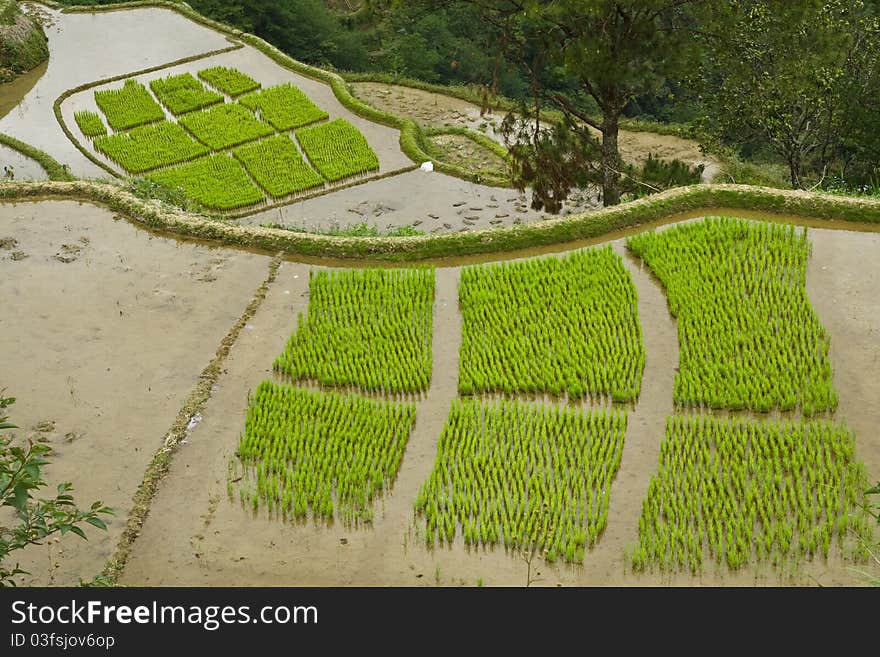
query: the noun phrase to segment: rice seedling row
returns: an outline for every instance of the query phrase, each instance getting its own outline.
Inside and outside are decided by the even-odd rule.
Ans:
[[[234,68],[219,66],[214,67],[202,70],[197,73],[197,76],[215,88],[228,95],[234,97],[254,90],[260,88],[260,83]]]
[[[237,454],[241,462],[243,481],[239,488],[240,502],[256,511],[262,508],[286,518],[305,519],[310,512],[314,518],[339,519],[350,524],[372,521],[374,500],[391,487],[396,477],[416,415],[415,404],[372,401],[354,394],[311,392],[264,380],[258,387],[250,403]],[[234,494],[231,481],[227,492]]]
[[[154,99],[145,86],[132,79],[127,79],[122,87],[114,89],[95,91],[94,96],[96,103],[107,119],[108,124],[116,131],[124,130],[141,125],[163,120],[165,115],[161,107]]]
[[[227,210],[254,204],[264,199],[263,193],[256,187],[238,161],[225,154],[214,154],[193,161],[163,169],[147,174],[147,178],[171,187],[182,189],[186,195],[208,208],[222,210]]]
[[[752,561],[780,564],[820,555],[827,558],[834,540],[843,548],[848,534],[864,539],[870,536],[861,492],[867,487],[863,466],[855,460],[853,432],[829,421],[771,422],[674,416],[667,419],[666,436],[662,444],[658,471],[650,483],[639,519],[639,542],[632,555],[633,569],[640,571],[657,567],[663,570],[701,572],[708,560],[735,570]],[[852,545],[856,557],[865,548]]]
[[[363,135],[352,125],[344,119],[339,118],[329,122],[296,130],[296,137],[313,166],[328,180],[333,182],[379,169],[379,159]]]
[[[435,281],[433,268],[412,269],[376,269],[321,271],[310,275],[308,313],[298,317],[298,330],[292,335],[283,352],[274,362],[274,370],[289,374],[294,380],[313,379],[326,386],[356,386],[365,391],[388,393],[416,393],[428,389],[432,370],[432,316]]]
[[[160,122],[137,127],[127,132],[123,132],[97,137],[94,141],[95,148],[119,164],[130,173],[142,173],[162,166],[174,164],[199,157],[208,153],[210,149],[195,140],[177,124],[169,121]]]
[[[259,184],[274,198],[282,197],[293,193],[323,185],[325,181],[304,160],[293,141],[285,135],[279,135],[241,146],[233,150],[233,155],[240,161]]]
[[[270,135],[275,132],[273,128],[267,124],[257,120],[250,111],[240,105],[232,103],[225,103],[207,109],[185,114],[179,118],[179,123],[188,130],[198,139],[214,150],[223,150],[236,145]]]
[[[495,545],[502,542],[507,549],[539,549],[548,561],[583,562],[585,550],[593,546],[606,528],[610,488],[620,464],[627,418],[625,412],[600,410],[588,412],[502,400],[490,405],[475,399],[454,400],[448,421],[441,432],[435,466],[419,493],[414,506],[416,515],[424,519],[425,539],[429,545],[445,541],[451,543],[460,532],[466,545]]]
[[[190,73],[184,73],[150,81],[150,87],[162,104],[174,115],[178,115],[215,104],[223,102],[225,98],[220,94],[209,90]]]
[[[543,258],[516,262],[467,267],[462,270],[459,297],[463,318],[463,339],[460,351],[459,392],[464,395],[480,393],[548,393],[579,398],[586,396],[610,395],[615,402],[633,400],[638,397],[645,360],[645,354],[638,315],[636,289],[621,259],[609,246],[572,253],[562,258]]]
[[[295,129],[328,118],[328,113],[318,107],[300,90],[291,84],[285,83],[240,97],[238,102],[252,110],[258,112],[259,118],[271,124],[276,130],[285,131]]]
[[[87,110],[82,110],[74,113],[75,120],[81,131],[86,137],[91,138],[107,134],[107,130],[101,117],[95,112]]]
[[[785,412],[799,407],[805,415],[836,409],[838,398],[832,384],[832,370],[829,357],[829,338],[810,305],[805,288],[806,265],[811,249],[805,229],[727,218],[711,218],[703,221],[628,238],[627,247],[643,259],[666,287],[670,312],[677,318],[680,348],[680,370],[675,379],[675,402],[681,406],[700,405],[716,409],[751,409],[762,413],[777,407]]]

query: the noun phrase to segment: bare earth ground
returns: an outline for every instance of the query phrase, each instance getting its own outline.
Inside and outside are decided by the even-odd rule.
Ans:
[[[380,109],[395,114],[409,117],[427,127],[462,126],[485,134],[503,143],[501,136],[496,131],[505,115],[501,112],[491,112],[481,117],[479,106],[457,98],[400,85],[374,82],[357,82],[350,84],[356,95]],[[702,153],[697,142],[677,137],[644,132],[621,130],[619,136],[619,145],[622,157],[629,162],[641,165],[651,153],[666,159],[678,159],[692,166],[705,164],[704,181],[709,182],[718,170],[719,162],[714,158]]]
[[[148,464],[207,363],[266,275],[268,257],[153,236],[97,207],[67,201],[0,205],[0,293],[5,309],[0,316],[0,353],[4,354],[0,387],[19,400],[10,408],[12,421],[23,429],[16,435],[46,441],[55,452],[46,471],[50,484],[73,481],[75,498],[82,504],[99,498],[119,510],[107,533],[89,529],[87,543],[71,534],[58,545],[28,549],[24,565],[36,574],[23,584],[77,584],[80,577],[88,581],[103,568],[124,527],[131,500]],[[61,563],[61,568],[51,573],[50,562]]]
[[[507,175],[507,166],[504,160],[491,150],[464,135],[456,134],[440,134],[428,138],[442,153],[442,160],[458,166],[467,167],[478,173],[493,175]]]
[[[394,488],[377,506],[373,528],[288,523],[243,509],[237,499],[226,498],[226,468],[243,426],[247,393],[271,375],[271,364],[295,326],[296,313],[307,309],[308,266],[285,262],[268,297],[232,351],[201,424],[193,430],[188,444],[177,453],[169,476],[159,492],[120,583],[131,585],[473,585],[479,580],[488,585],[525,585],[525,563],[502,548],[466,550],[460,538],[455,546],[426,549],[412,518],[412,501],[433,464],[439,432],[456,392],[457,349],[460,339],[460,316],[455,305],[459,267],[439,268],[435,309],[434,378],[429,392],[418,401],[418,420]],[[611,492],[608,528],[595,549],[588,553],[583,566],[541,566],[541,585],[767,585],[794,584],[857,585],[861,581],[838,558],[807,565],[798,576],[757,566],[734,575],[711,569],[700,577],[654,574],[636,576],[626,570],[625,550],[636,542],[638,513],[650,478],[655,470],[666,417],[672,410],[672,384],[678,357],[676,327],[668,312],[663,290],[649,272],[624,252],[623,240],[614,240],[614,249],[623,255],[636,285],[648,359],[641,398],[630,414],[621,466]],[[880,394],[880,372],[876,338],[880,316],[880,302],[871,291],[877,272],[850,289],[850,280],[863,274],[863,262],[880,262],[880,234],[813,229],[816,254],[810,270],[810,295],[831,335],[841,403],[838,419],[846,419],[858,433],[858,449],[871,477],[880,475],[880,450],[873,428],[880,416],[876,402]],[[847,289],[845,312],[836,312],[841,289]]]

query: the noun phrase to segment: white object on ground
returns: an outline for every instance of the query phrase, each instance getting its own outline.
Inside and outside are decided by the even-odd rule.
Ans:
[[[422,171],[431,172],[433,171],[433,162],[429,161],[428,161],[421,163],[420,168]]]

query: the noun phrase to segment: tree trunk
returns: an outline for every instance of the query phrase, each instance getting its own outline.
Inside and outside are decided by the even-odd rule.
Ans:
[[[620,177],[618,171],[620,158],[618,149],[619,111],[607,111],[603,113],[602,136],[602,168],[603,190],[603,206],[610,206],[620,204]]]
[[[801,189],[800,170],[800,158],[796,153],[791,153],[788,158],[788,162],[790,169],[790,178],[792,189]]]

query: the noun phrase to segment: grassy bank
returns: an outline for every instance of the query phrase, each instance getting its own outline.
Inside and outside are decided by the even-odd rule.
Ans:
[[[532,224],[472,232],[402,237],[342,237],[301,233],[266,227],[237,225],[164,209],[139,199],[119,186],[106,183],[76,181],[3,183],[0,187],[0,201],[23,201],[37,199],[75,199],[101,204],[151,229],[178,236],[202,239],[292,256],[388,262],[422,261],[482,254],[499,254],[538,247],[556,246],[581,240],[598,238],[623,229],[641,226],[684,212],[704,210],[711,215],[713,208],[741,209],[840,222],[843,228],[849,223],[880,224],[880,199],[866,199],[739,185],[700,185],[677,188],[628,203],[584,214],[568,216]]]

